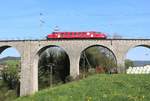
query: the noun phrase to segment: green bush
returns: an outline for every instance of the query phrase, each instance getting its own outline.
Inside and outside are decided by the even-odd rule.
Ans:
[[[126,59],[125,62],[125,66],[127,70],[129,67],[134,67],[134,64],[132,60]]]
[[[3,80],[7,85],[9,89],[15,89],[19,86],[19,82],[20,76],[19,77],[20,69],[19,61],[11,60],[7,61],[4,63],[4,69],[2,71],[2,78]]]

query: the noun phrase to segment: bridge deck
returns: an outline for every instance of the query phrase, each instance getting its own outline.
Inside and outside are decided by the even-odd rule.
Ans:
[[[22,39],[20,40],[0,40],[0,42],[14,42],[18,41],[16,42],[21,41],[51,41],[51,40],[55,41],[59,41],[66,40],[64,41],[69,40],[104,40],[102,41],[107,40],[105,41],[109,40],[107,41],[114,40],[142,40],[142,41],[146,40],[150,40],[150,39],[48,39],[50,40],[42,39]]]

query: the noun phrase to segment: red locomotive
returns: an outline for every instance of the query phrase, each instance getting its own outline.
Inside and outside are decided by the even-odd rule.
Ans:
[[[105,39],[108,37],[106,35],[100,32],[97,32],[91,31],[89,32],[52,32],[52,33],[47,35],[47,39],[95,39],[96,38],[101,39]]]

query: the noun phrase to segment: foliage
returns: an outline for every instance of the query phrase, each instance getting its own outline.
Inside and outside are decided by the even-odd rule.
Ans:
[[[60,83],[65,83],[65,80],[66,78],[69,74],[69,60],[67,55],[66,54],[64,50],[58,47],[54,46],[55,47],[50,47],[44,50],[40,55],[39,66],[38,70],[39,80],[39,89],[45,88],[50,86],[52,85],[56,85]]]
[[[134,64],[132,60],[126,59],[125,62],[125,66],[127,70],[129,67],[134,67]]]
[[[0,101],[12,101],[12,100],[17,98],[17,96],[15,90],[10,90],[6,84],[1,80],[0,81]]]
[[[149,75],[137,75],[117,74],[109,75],[107,74],[100,74],[92,76],[91,76],[85,79],[78,81],[70,83],[52,88],[47,89],[40,91],[33,95],[19,98],[14,101],[149,101],[150,99],[150,92],[149,94],[150,86],[150,82]]]
[[[90,68],[96,68],[94,69],[99,68],[100,68],[104,70],[104,72],[108,73],[112,71],[111,70],[115,68],[115,70],[117,66],[116,65],[115,57],[113,55],[109,50],[103,47],[99,46],[93,46],[95,47],[91,47],[82,52],[80,62],[80,68],[81,72],[88,72]]]
[[[16,60],[7,60],[9,61],[5,61],[4,65],[4,69],[2,71],[2,78],[4,82],[8,85],[9,89],[16,89],[19,85],[19,81],[20,75],[19,77],[20,69],[20,61]]]
[[[112,39],[122,39],[123,37],[117,33],[113,33]]]
[[[39,78],[39,89],[45,88],[49,86],[61,83],[65,83],[70,70],[69,69],[69,62],[68,57],[63,49],[60,48],[56,46],[50,46],[45,49],[39,54],[40,56],[38,72]],[[111,72],[112,68],[116,67],[116,64],[115,59],[112,53],[107,49],[103,47],[97,46],[93,46],[95,47],[90,47],[90,48],[85,50],[81,55],[80,68],[80,76],[84,77],[85,76],[94,74],[95,72],[100,73],[99,71],[97,72],[96,70],[100,70],[97,68],[103,68],[101,69],[105,70],[103,71],[108,73]]]

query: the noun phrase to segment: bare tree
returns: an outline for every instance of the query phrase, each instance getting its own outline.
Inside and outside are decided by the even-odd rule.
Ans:
[[[122,39],[123,37],[117,33],[114,33],[112,37],[114,39]]]

